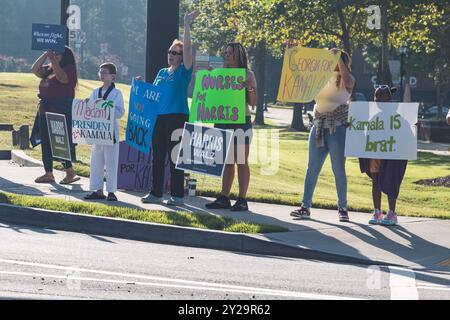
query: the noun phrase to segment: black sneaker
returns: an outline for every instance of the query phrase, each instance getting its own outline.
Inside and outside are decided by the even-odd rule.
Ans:
[[[114,193],[109,193],[107,199],[107,201],[114,202],[118,201],[118,200]]]
[[[300,209],[297,209],[291,212],[290,215],[295,218],[302,220],[309,220],[311,215],[310,210],[311,209],[302,206]]]
[[[246,199],[242,198],[238,198],[238,199],[234,205],[232,206],[230,210],[234,212],[247,211],[248,211],[248,204]]]
[[[205,205],[206,208],[211,209],[227,209],[231,208],[231,202],[229,198],[225,196],[221,195],[223,196],[220,196],[214,201]]]
[[[345,208],[339,208],[338,212],[339,216],[339,221],[342,222],[348,222],[350,221],[349,217],[348,212]]]
[[[106,196],[102,195],[100,195],[96,192],[94,192],[90,194],[85,196],[84,199],[87,200],[105,200],[106,198]]]

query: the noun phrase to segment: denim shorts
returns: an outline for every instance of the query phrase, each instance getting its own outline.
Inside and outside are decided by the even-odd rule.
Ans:
[[[220,129],[233,131],[234,135],[234,144],[236,145],[240,145],[244,144],[247,145],[251,144],[251,142],[253,138],[253,127],[251,119],[251,116],[247,116],[245,124],[217,124],[213,127]],[[241,135],[242,133],[242,136],[238,136]]]

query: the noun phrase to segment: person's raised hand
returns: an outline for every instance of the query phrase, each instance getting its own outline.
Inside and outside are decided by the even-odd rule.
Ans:
[[[196,11],[188,12],[185,15],[185,25],[189,25],[199,16],[200,12],[198,10],[194,10]]]
[[[337,53],[341,52],[341,50],[337,48],[333,48],[329,50],[334,54],[338,54]]]

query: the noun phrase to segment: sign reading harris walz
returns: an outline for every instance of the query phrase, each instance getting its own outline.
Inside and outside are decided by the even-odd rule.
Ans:
[[[181,146],[175,168],[179,169],[216,177],[222,177],[230,149],[233,135],[232,131],[225,130],[187,123],[184,128]]]
[[[62,25],[40,24],[32,24],[32,50],[45,51],[50,49],[57,53],[62,53],[65,51],[65,47],[68,30],[66,26]]]
[[[66,119],[65,115],[47,112],[46,117],[51,148],[52,153],[52,157],[58,159],[63,160],[72,161],[72,157],[70,147],[69,136],[68,132]]]

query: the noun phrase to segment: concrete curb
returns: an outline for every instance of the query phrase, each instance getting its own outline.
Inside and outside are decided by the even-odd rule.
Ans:
[[[43,167],[43,163],[42,162],[28,156],[22,151],[20,150],[12,150],[11,155],[11,160],[15,163],[23,167]]]
[[[127,220],[79,214],[52,211],[4,204],[0,204],[0,222],[38,227],[42,228],[120,238],[139,241],[182,246],[231,251],[252,254],[287,257],[338,263],[364,265],[387,265],[387,262],[372,261],[368,259],[352,257],[297,247],[278,242],[262,239],[261,236],[208,230]]]

